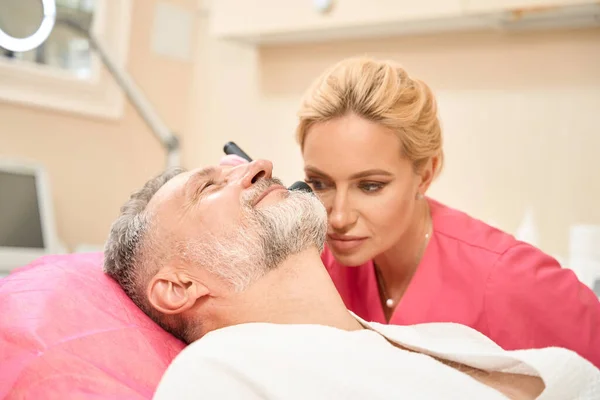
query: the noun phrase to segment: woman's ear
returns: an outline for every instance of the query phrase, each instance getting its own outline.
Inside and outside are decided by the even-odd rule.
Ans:
[[[151,280],[148,287],[148,298],[151,305],[158,311],[164,314],[170,315],[179,314],[188,310],[196,304],[197,300],[211,293],[206,286],[194,279],[192,279],[184,272],[169,268],[168,270],[162,271],[155,275]]]
[[[426,192],[431,184],[435,176],[436,172],[439,167],[439,157],[435,156],[427,161],[420,170],[418,174],[421,178],[421,181],[417,189],[420,194],[424,196]]]

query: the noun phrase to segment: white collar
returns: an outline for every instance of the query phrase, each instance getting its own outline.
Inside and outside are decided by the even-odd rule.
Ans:
[[[364,327],[381,335],[391,342],[409,350],[438,358],[463,364],[475,368],[510,373],[518,373],[536,376],[540,376],[539,372],[499,346],[489,338],[474,329],[464,325],[449,322],[443,323],[439,322],[410,325],[389,325],[373,322],[368,322],[349,310],[352,316]]]

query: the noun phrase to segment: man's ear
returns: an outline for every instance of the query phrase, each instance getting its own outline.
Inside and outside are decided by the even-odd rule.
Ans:
[[[153,277],[149,283],[148,290],[148,299],[152,306],[161,313],[169,315],[179,314],[188,310],[196,304],[197,300],[211,293],[206,286],[194,279],[192,279],[184,272],[169,268],[169,270],[161,271]]]

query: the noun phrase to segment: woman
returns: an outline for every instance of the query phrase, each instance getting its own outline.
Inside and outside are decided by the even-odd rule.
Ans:
[[[360,58],[345,60],[326,71],[307,92],[300,106],[297,139],[301,147],[305,166],[306,181],[326,206],[329,218],[328,240],[322,259],[348,308],[366,320],[394,324],[414,324],[430,322],[457,322],[478,330],[506,349],[558,346],[573,350],[600,367],[600,303],[591,290],[578,281],[572,271],[561,268],[557,261],[535,248],[466,214],[426,197],[427,189],[443,168],[442,136],[435,98],[426,84],[410,77],[401,67],[391,62]]]

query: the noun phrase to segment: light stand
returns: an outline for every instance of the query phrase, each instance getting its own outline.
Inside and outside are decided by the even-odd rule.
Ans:
[[[172,167],[176,167],[180,165],[180,150],[179,141],[176,135],[171,132],[160,118],[151,104],[143,94],[129,74],[115,63],[104,48],[98,41],[89,27],[84,27],[74,20],[62,17],[59,12],[57,16],[57,24],[63,24],[68,26],[75,30],[87,38],[91,46],[99,56],[103,64],[107,69],[124,92],[137,111],[167,152],[167,168]]]

